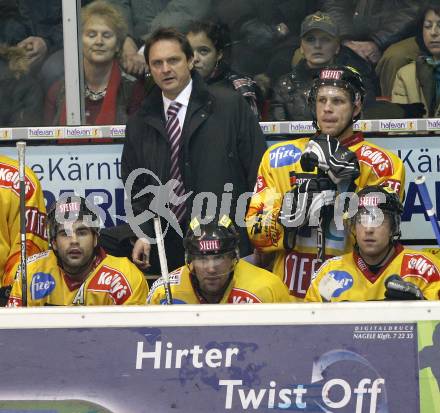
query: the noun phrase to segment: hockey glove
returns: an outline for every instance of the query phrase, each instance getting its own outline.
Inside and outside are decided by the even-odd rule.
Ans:
[[[386,300],[423,300],[425,299],[421,290],[414,284],[410,282],[405,281],[398,275],[390,275],[385,281],[385,288],[386,286],[385,296]]]
[[[316,166],[321,171],[328,174],[331,180],[336,184],[345,181],[353,182],[360,174],[359,164],[355,153],[347,149],[343,146],[334,138],[328,135],[322,134],[311,139],[308,144],[300,160],[302,169],[307,172],[312,172]]]
[[[335,191],[333,183],[327,178],[312,178],[296,186],[290,191],[285,194],[282,207],[279,218],[281,224],[283,225],[285,234],[284,239],[284,245],[286,249],[293,249],[296,243],[296,236],[299,229],[307,225],[314,227],[319,225],[319,216],[322,207],[333,204],[335,197]]]

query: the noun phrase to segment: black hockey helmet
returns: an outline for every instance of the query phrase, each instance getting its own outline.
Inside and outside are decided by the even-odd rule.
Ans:
[[[403,206],[397,193],[388,187],[376,185],[374,186],[368,186],[364,188],[357,193],[358,199],[358,211],[354,218],[360,214],[367,214],[377,208],[378,208],[385,214],[389,215],[392,219],[392,237],[400,237],[400,226],[401,216],[403,212]]]
[[[311,88],[308,94],[308,102],[309,108],[312,114],[314,126],[318,129],[316,113],[316,99],[319,88],[323,86],[334,86],[348,91],[351,97],[353,104],[357,102],[363,103],[365,96],[365,88],[364,83],[360,74],[356,69],[350,66],[336,65],[332,65],[320,69],[313,81]],[[360,113],[352,118],[353,123],[360,118]]]
[[[234,252],[237,259],[239,258],[238,248],[239,240],[239,236],[230,218],[225,215],[219,220],[204,224],[199,223],[198,219],[194,218],[191,223],[183,242],[184,246],[187,263],[190,263],[191,257],[198,256],[224,254],[230,252]]]
[[[68,195],[66,196],[62,196],[53,204],[48,209],[48,220],[47,218],[49,239],[51,241],[55,238],[60,224],[64,224],[68,222],[73,223],[79,220],[83,221],[90,228],[97,233],[99,233],[100,225],[100,219],[97,213],[93,209],[88,201],[84,198],[78,195]]]

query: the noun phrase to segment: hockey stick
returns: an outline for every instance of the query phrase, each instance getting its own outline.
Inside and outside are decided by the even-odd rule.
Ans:
[[[437,243],[440,247],[440,229],[439,224],[437,220],[436,214],[428,191],[425,183],[426,179],[425,176],[420,176],[415,179],[415,181],[422,203],[422,204],[431,223],[432,228],[436,237]]]
[[[21,258],[21,270],[22,292],[22,306],[27,307],[27,275],[26,242],[26,213],[25,196],[26,198],[25,189],[26,191],[25,182],[25,158],[26,142],[17,142],[16,145],[18,153],[19,171],[19,192],[20,196],[19,200],[20,202],[19,206],[20,212],[20,236]]]
[[[317,228],[317,261],[320,266],[325,260],[325,234],[327,223],[326,215],[327,213],[327,206],[322,206],[320,211],[319,224]]]
[[[173,301],[170,286],[168,268],[166,256],[160,218],[156,216],[154,219],[154,227],[157,244],[159,258],[162,276],[164,288],[165,289],[166,301],[167,305],[171,305]]]

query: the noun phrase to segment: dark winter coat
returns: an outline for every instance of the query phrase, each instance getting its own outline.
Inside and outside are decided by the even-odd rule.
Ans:
[[[38,7],[35,0],[18,0],[20,13],[26,20],[30,22],[32,30],[32,35],[40,37],[45,40],[48,50],[48,54],[50,54],[57,50],[61,49],[63,45],[62,8],[62,0],[38,0]]]
[[[374,42],[383,50],[390,45],[407,37],[414,28],[415,20],[421,0],[323,0],[321,10],[331,15],[338,26],[341,39],[358,40],[370,40]]]
[[[0,0],[0,44],[10,46],[14,46],[32,34],[31,22],[19,13],[20,11],[16,0]]]
[[[5,48],[0,48],[0,125],[3,127],[13,127],[36,126],[42,124],[43,93],[39,85],[32,77],[27,74],[18,74],[9,68],[9,64],[10,54],[7,53]]]
[[[246,75],[253,75],[264,72],[273,55],[278,53],[285,54],[286,47],[290,48],[299,42],[298,36],[301,23],[305,16],[317,9],[317,0],[300,1],[284,0],[212,0],[212,14],[221,22],[227,25],[230,31],[232,41],[230,50],[225,50],[230,58],[230,63],[233,70]],[[277,24],[285,23],[289,29],[288,36],[281,36],[277,29]]]
[[[231,217],[235,217],[235,204],[240,194],[253,190],[260,161],[266,149],[265,140],[258,123],[245,100],[238,94],[225,88],[208,87],[197,73],[193,73],[193,87],[182,132],[183,146],[180,155],[180,166],[186,191],[195,194],[202,192],[210,192],[216,194],[219,206],[226,183],[233,183]],[[122,178],[125,184],[130,173],[137,168],[145,168],[155,173],[164,185],[170,178],[170,146],[166,130],[162,94],[160,88],[156,87],[145,99],[139,111],[128,121],[122,156]],[[150,175],[144,174],[135,181],[131,197],[147,186],[157,184]],[[147,209],[151,200],[151,194],[147,194],[138,200],[132,200],[133,209],[136,215]],[[241,229],[241,251],[250,251],[245,229]],[[141,228],[148,236],[153,234],[153,222],[147,222]],[[191,212],[192,196],[187,205],[187,211]]]

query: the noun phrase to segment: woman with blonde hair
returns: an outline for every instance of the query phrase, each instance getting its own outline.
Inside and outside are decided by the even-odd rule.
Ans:
[[[118,57],[127,33],[127,24],[121,12],[112,5],[103,0],[97,0],[82,8],[81,14],[82,30],[83,59],[84,69],[86,125],[124,124],[129,114],[134,110],[131,104],[134,90],[137,86],[136,79],[123,72],[118,64]],[[45,119],[47,124],[66,125],[66,114],[64,81],[58,81],[50,88],[46,101]],[[142,89],[139,85],[139,94]]]

